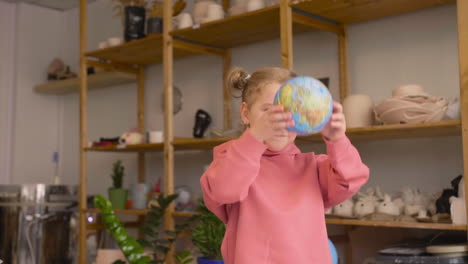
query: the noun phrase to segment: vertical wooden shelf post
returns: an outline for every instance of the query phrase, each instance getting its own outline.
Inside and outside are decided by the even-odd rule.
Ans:
[[[145,135],[145,78],[145,71],[144,66],[140,66],[138,72],[137,76],[138,84],[138,94],[137,101],[138,107],[137,111],[138,123],[138,128],[139,132]],[[144,152],[138,152],[138,183],[144,183],[146,179],[145,176],[145,156]]]
[[[344,100],[349,94],[348,75],[349,77],[348,70],[349,70],[348,65],[348,43],[347,26],[342,24],[342,29],[340,33],[338,33],[338,49],[339,71],[339,83],[340,101],[342,104]]]
[[[292,17],[292,10],[289,4],[289,0],[280,0],[280,27],[281,49],[281,59],[282,67],[287,68],[285,69],[293,70],[293,53],[292,40],[293,34],[292,30],[293,30],[292,26],[293,22]]]
[[[79,249],[79,263],[84,264],[87,262],[86,241],[87,232],[86,227],[87,220],[86,216],[87,202],[87,156],[85,150],[87,146],[87,70],[85,52],[86,52],[87,34],[87,0],[80,0],[80,48],[79,46],[80,54],[80,71],[79,75],[80,85],[79,98],[80,104],[79,108],[80,118],[80,163],[79,196],[79,243],[78,241]]]
[[[462,120],[462,136],[463,152],[464,178],[465,190],[468,190],[468,180],[465,178],[468,174],[468,16],[466,15],[468,11],[468,2],[465,0],[457,0],[457,9],[458,31],[459,64],[460,84],[460,96]],[[468,192],[465,192],[465,200],[468,201]],[[468,215],[468,206],[466,209]]]
[[[170,33],[172,29],[172,0],[164,0],[163,7],[163,67],[164,99],[164,176],[164,190],[166,195],[174,194],[174,166],[173,125],[173,46],[172,37]],[[164,219],[165,229],[174,230],[174,220],[172,215],[174,211],[174,205],[172,204],[166,212]],[[167,264],[173,264],[174,261],[172,255],[174,249],[172,248],[168,255]]]
[[[227,79],[229,72],[231,68],[232,58],[232,54],[230,49],[228,49],[223,57],[223,87],[224,109],[224,130],[228,130],[232,128],[232,91],[229,90],[229,86],[227,84]]]

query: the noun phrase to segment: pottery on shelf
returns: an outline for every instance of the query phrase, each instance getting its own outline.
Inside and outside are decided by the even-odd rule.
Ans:
[[[249,0],[246,8],[249,12],[261,9],[265,7],[265,3],[264,0]]]
[[[207,15],[208,6],[212,3],[214,3],[213,1],[209,0],[198,0],[194,5],[192,13],[193,18],[193,22],[196,24],[201,24],[206,17]]]
[[[177,21],[177,28],[180,29],[191,27],[193,24],[192,16],[188,13],[182,13],[178,15],[176,19]]]
[[[364,127],[371,126],[373,123],[374,115],[373,110],[374,104],[372,99],[370,96],[363,94],[356,94],[347,97],[343,103],[343,108],[344,114],[346,118],[346,123],[347,127],[351,128],[356,127]]]
[[[223,7],[219,4],[215,3],[211,3],[207,6],[207,10],[206,15],[202,21],[201,23],[205,23],[217,20],[224,18],[224,12]]]

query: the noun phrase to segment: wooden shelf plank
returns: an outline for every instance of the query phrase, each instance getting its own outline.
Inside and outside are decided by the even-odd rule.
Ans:
[[[100,72],[88,76],[88,89],[90,90],[104,88],[123,84],[136,82],[136,76],[132,74],[119,72],[109,72],[105,71],[104,72]],[[46,94],[55,94],[57,95],[73,93],[77,93],[79,89],[79,78],[75,78],[71,79],[52,81],[36,86],[35,86],[34,90],[39,93]]]
[[[347,0],[323,0],[321,1],[304,1],[297,3],[293,3],[292,7],[305,11],[312,14],[338,22],[348,24],[360,22],[395,15],[411,12],[449,3],[454,3],[456,0],[413,0],[409,1],[405,0],[355,0],[351,1]]]
[[[332,225],[341,225],[362,226],[377,227],[400,228],[427,229],[446,230],[458,230],[462,231],[467,230],[467,225],[459,225],[436,223],[432,223],[410,222],[395,222],[375,221],[355,220],[347,219],[343,219],[327,218],[325,223]]]
[[[411,125],[396,125],[376,126],[361,128],[352,128],[347,130],[347,136],[353,141],[363,141],[382,140],[431,137],[454,136],[461,136],[461,121],[455,121],[445,121],[434,123],[430,123]],[[174,148],[179,151],[184,150],[202,150],[211,149],[216,146],[224,143],[234,138],[209,138],[205,139],[185,138],[174,138]],[[130,145],[123,149],[119,149],[115,146],[97,147],[85,148],[86,151],[121,152],[158,152],[163,151],[163,143],[149,144]],[[309,136],[299,136],[295,143],[299,145],[309,143],[324,143],[320,134],[316,134]]]
[[[159,152],[163,151],[164,147],[163,143],[148,143],[146,144],[128,145],[124,148],[118,148],[117,145],[106,146],[100,147],[88,147],[84,149],[87,151],[108,152]]]
[[[280,27],[279,4],[262,9],[233,16],[203,24],[190,28],[180,29],[172,31],[171,34],[175,37],[220,48],[230,48],[258,42],[275,39],[278,39],[280,35]],[[295,24],[294,33],[304,32],[313,30],[312,28],[299,24]]]
[[[444,121],[433,123],[428,123],[411,125],[405,124],[376,126],[361,128],[351,128],[347,130],[346,135],[353,141],[360,141],[383,140],[393,139],[416,138],[430,137],[449,136],[461,136],[461,121],[456,120],[454,121]],[[297,143],[303,143],[307,142],[312,143],[318,143],[322,142],[321,135],[316,133],[315,135],[309,136],[298,137]]]
[[[138,215],[140,216],[145,215],[147,214],[149,210],[145,209],[125,209],[123,210],[114,210],[115,212],[115,214],[126,215]],[[100,213],[100,210],[96,208],[89,208],[83,211],[90,213]]]
[[[162,62],[163,54],[163,43],[161,34],[154,34],[141,39],[124,43],[118,46],[87,52],[85,56],[101,59],[108,60],[119,63],[141,65],[158,64]],[[179,58],[196,54],[196,53],[185,50],[176,49],[174,52],[174,58]]]

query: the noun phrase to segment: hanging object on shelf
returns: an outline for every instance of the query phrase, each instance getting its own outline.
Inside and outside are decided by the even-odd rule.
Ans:
[[[173,88],[173,114],[175,115],[181,111],[182,110],[183,102],[183,95],[180,89],[175,86]],[[162,104],[162,110],[164,113],[165,109],[164,92],[161,97]]]
[[[346,125],[348,128],[361,127],[367,127],[373,124],[374,115],[373,110],[374,104],[372,99],[370,96],[363,94],[355,94],[347,97],[346,98],[343,103],[343,108],[344,114],[346,118]]]
[[[195,119],[195,123],[193,131],[193,136],[196,138],[203,138],[206,130],[209,126],[210,125],[212,120],[210,114],[207,112],[201,109],[200,109],[196,112]]]
[[[374,111],[376,120],[384,124],[411,124],[437,122],[443,119],[448,107],[448,103],[446,99],[442,97],[431,96],[424,92],[423,87],[416,85],[405,85],[398,88],[393,91],[393,97],[384,100],[374,107]]]

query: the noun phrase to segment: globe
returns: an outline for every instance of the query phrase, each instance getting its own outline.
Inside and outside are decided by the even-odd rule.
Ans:
[[[331,116],[333,109],[333,100],[328,90],[323,83],[316,79],[305,76],[299,76],[291,79],[282,84],[275,97],[274,104],[280,105],[284,106],[286,112],[291,112],[295,125],[287,129],[290,131],[295,132],[300,135],[308,135],[320,132],[328,122]]]

